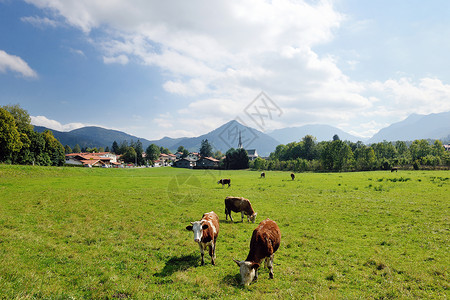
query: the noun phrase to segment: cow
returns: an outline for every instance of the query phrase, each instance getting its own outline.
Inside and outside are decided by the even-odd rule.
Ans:
[[[242,197],[235,197],[229,196],[225,198],[225,208],[226,220],[228,220],[228,215],[229,215],[232,222],[233,222],[232,215],[231,217],[231,212],[241,212],[241,220],[243,223],[244,215],[247,215],[247,220],[252,222],[254,224],[257,214],[258,213],[254,211],[251,204],[249,200]]]
[[[253,232],[250,243],[250,251],[245,261],[240,261],[233,259],[233,260],[240,268],[241,280],[243,285],[249,285],[253,280],[257,280],[258,276],[258,270],[263,260],[265,259],[265,265],[269,270],[269,278],[273,280],[273,264],[274,254],[280,246],[281,238],[281,233],[277,224],[271,219],[268,218],[261,222]]]
[[[209,247],[209,254],[211,257],[211,261],[212,265],[215,265],[216,253],[215,255],[216,243],[219,231],[219,218],[215,212],[211,211],[211,212],[203,214],[202,219],[199,221],[191,222],[191,225],[186,226],[186,230],[194,232],[194,241],[197,242],[200,248],[201,256],[201,265],[204,265],[204,252],[207,247]]]
[[[398,168],[394,167],[392,169],[391,167],[391,172],[395,172],[393,171],[397,172],[398,170]]]
[[[222,184],[222,188],[225,184],[229,184],[228,185],[229,188],[231,184],[231,179],[221,179],[216,183],[221,184]]]
[[[265,172],[262,172],[260,176],[260,178],[265,178]]]
[[[295,174],[293,173],[290,174],[292,180],[295,180]]]

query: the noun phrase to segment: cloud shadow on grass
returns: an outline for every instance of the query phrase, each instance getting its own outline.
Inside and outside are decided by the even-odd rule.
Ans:
[[[166,263],[164,267],[159,273],[155,273],[154,276],[159,277],[165,277],[170,276],[174,273],[178,271],[184,271],[192,267],[197,267],[198,265],[199,255],[197,255],[189,254],[191,255],[174,256],[169,259]]]

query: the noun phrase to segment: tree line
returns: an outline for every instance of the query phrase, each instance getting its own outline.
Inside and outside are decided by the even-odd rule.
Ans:
[[[283,144],[277,146],[274,152],[272,152],[267,160],[258,158],[250,163],[250,168],[258,170],[278,170],[301,171],[355,171],[388,170],[394,167],[407,167],[412,166],[415,170],[423,166],[434,168],[439,166],[450,167],[450,153],[444,149],[442,142],[437,140],[431,143],[426,140],[416,140],[410,143],[404,141],[390,142],[386,141],[367,145],[361,142],[357,142],[341,141],[337,135],[334,136],[332,141],[327,141],[317,142],[314,136],[307,135],[299,142],[293,142],[285,145]]]
[[[48,130],[41,133],[36,132],[31,124],[31,119],[28,113],[18,105],[10,105],[0,107],[0,162],[11,164],[22,164],[48,166],[60,166],[64,164],[65,160],[65,153],[64,148],[60,142],[54,137],[52,132]]]

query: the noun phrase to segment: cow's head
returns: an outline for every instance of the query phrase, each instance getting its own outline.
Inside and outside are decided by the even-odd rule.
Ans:
[[[249,285],[253,280],[255,278],[256,272],[260,265],[257,263],[252,262],[248,261],[240,261],[236,260],[232,259],[240,268],[241,279],[241,283],[244,285]]]
[[[222,179],[217,182],[219,184],[221,184],[222,183]]]
[[[254,212],[250,217],[250,221],[253,223],[255,223],[256,218],[257,214],[257,212]]]
[[[186,230],[195,232],[194,233],[194,241],[196,242],[200,242],[202,238],[203,234],[203,229],[207,229],[208,228],[208,224],[202,224],[202,221],[194,221],[196,222],[191,222],[191,225],[186,226]]]

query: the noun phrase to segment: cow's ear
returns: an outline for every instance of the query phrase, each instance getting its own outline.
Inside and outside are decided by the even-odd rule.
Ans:
[[[233,259],[233,260],[240,268],[241,262],[240,261]]]
[[[192,225],[188,225],[187,227],[186,225],[186,230],[191,231],[193,230],[193,226]]]
[[[203,224],[205,225],[202,225],[202,229],[207,229],[209,226],[207,224]]]
[[[252,269],[258,269],[260,266],[260,264],[258,263],[252,263],[251,268]]]

